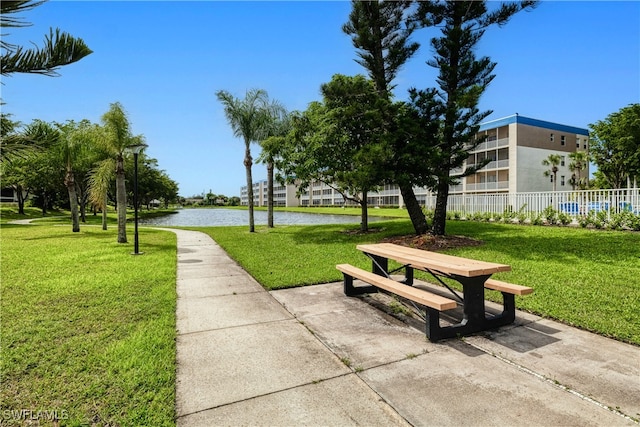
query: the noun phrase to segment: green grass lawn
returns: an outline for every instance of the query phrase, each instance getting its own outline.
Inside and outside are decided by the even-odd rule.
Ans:
[[[117,244],[113,217],[106,232],[100,229],[100,217],[88,216],[89,224],[81,224],[81,233],[72,233],[67,213],[42,220],[42,225],[18,226],[5,223],[15,214],[2,210],[0,277],[0,309],[2,332],[0,367],[1,374],[0,411],[14,410],[55,411],[66,418],[65,425],[175,425],[175,370],[176,243],[175,234],[140,227],[141,256],[132,256],[133,227],[129,225],[129,244]],[[481,240],[483,245],[447,251],[462,256],[509,264],[514,271],[494,276],[499,279],[535,288],[534,294],[515,298],[519,308],[640,346],[640,233],[602,231],[561,227],[540,227],[456,221],[447,223],[448,234],[463,235]],[[355,248],[356,244],[377,242],[386,237],[412,234],[411,222],[403,218],[372,223],[375,233],[359,234],[357,225],[277,226],[274,230],[259,226],[256,233],[249,233],[246,226],[194,228],[209,234],[267,289],[323,283],[342,280],[334,264],[346,262],[369,269],[369,260]],[[23,425],[22,421],[2,419],[3,424]],[[390,210],[389,215],[398,214],[399,210]]]
[[[0,412],[21,410],[48,411],[66,419],[63,425],[174,425],[175,375],[176,237],[173,233],[146,229],[139,232],[145,255],[132,257],[132,243],[116,244],[116,229],[113,225],[106,233],[96,226],[83,225],[80,233],[72,233],[68,227],[45,225],[21,226],[3,224],[1,231],[1,296],[0,309],[2,325]],[[1,424],[23,425],[24,420],[3,418]],[[129,229],[129,240],[133,241],[133,232]]]
[[[563,227],[541,227],[459,221],[452,221],[447,224],[447,234],[468,236],[483,241],[481,246],[462,248],[446,251],[451,254],[512,265],[512,272],[497,274],[493,278],[533,287],[535,291],[532,295],[516,298],[516,307],[624,341],[640,345],[640,233],[608,231]],[[235,259],[267,289],[273,289],[341,280],[341,273],[335,269],[335,264],[346,263],[369,269],[371,264],[364,255],[355,249],[356,244],[376,242],[385,237],[412,233],[411,224],[404,219],[374,223],[373,227],[383,227],[379,232],[367,234],[347,233],[357,229],[358,225],[282,226],[271,229],[257,227],[257,233],[250,234],[245,227],[211,227],[198,229],[208,233]]]

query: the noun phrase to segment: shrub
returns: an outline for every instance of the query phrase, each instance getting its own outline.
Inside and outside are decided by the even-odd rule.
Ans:
[[[547,223],[552,225],[557,223],[557,213],[553,208],[552,206],[547,206],[542,213],[542,217],[546,220]]]
[[[571,223],[573,221],[572,220],[571,216],[566,213],[562,212],[559,212],[557,218],[558,218],[558,222],[563,225],[567,225]]]
[[[531,217],[531,224],[534,225],[544,225],[543,217],[541,214],[537,214],[533,213]]]

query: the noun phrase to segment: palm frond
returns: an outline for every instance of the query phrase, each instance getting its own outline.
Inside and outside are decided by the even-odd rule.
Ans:
[[[235,97],[228,92],[223,90],[216,92],[217,99],[223,104],[225,116],[233,131],[235,137],[239,137],[251,142],[256,142],[264,138],[266,129],[265,126],[269,119],[268,105],[269,104],[267,91],[260,89],[251,89],[247,91],[244,99],[240,99]]]
[[[59,137],[59,132],[48,123],[40,120],[36,120],[30,124],[23,130],[18,132],[15,128],[18,124],[8,119],[6,115],[3,115],[0,136],[0,163],[12,163],[13,160],[19,159],[23,159],[35,152],[49,147],[56,143]]]
[[[92,205],[102,209],[106,208],[105,203],[110,185],[115,176],[115,170],[116,166],[115,159],[106,159],[99,163],[92,171],[88,179],[88,196],[89,200]]]
[[[2,76],[7,76],[16,73],[29,73],[40,74],[50,76],[58,76],[57,69],[61,67],[78,61],[88,55],[92,53],[82,39],[74,37],[65,32],[61,32],[58,28],[55,32],[50,28],[50,34],[45,37],[44,48],[39,48],[36,46],[30,49],[26,49],[20,46],[8,48],[3,46],[6,50],[0,58],[1,65],[0,70]]]
[[[130,123],[127,114],[123,106],[118,102],[110,104],[110,108],[102,117],[104,135],[103,135],[105,146],[112,154],[119,154],[123,153],[126,147],[131,144],[132,134],[131,136]]]
[[[28,0],[24,1],[6,1],[0,2],[0,27],[4,28],[11,27],[26,27],[32,24],[23,21],[23,18],[10,15],[13,14],[23,12],[34,8],[46,2],[48,0],[39,0],[37,1]]]

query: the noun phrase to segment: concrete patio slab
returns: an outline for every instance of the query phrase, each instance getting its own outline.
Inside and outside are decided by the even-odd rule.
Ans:
[[[409,327],[405,324],[356,298],[346,297],[342,292],[342,287],[334,283],[271,292],[272,295],[301,321],[326,345],[341,358],[347,359],[355,369],[365,369],[397,361],[433,350],[437,347],[426,340],[424,332]]]
[[[448,341],[440,351],[424,354],[412,359],[367,370],[358,374],[410,423],[415,426],[452,426],[471,425],[494,426],[608,426],[635,425],[632,421],[623,418],[606,409],[599,407],[481,351],[474,353],[468,347],[457,351],[456,346],[467,346],[462,342]]]
[[[513,330],[499,330],[490,332],[486,337],[467,337],[465,341],[534,371],[611,408],[618,408],[623,413],[640,418],[640,348],[613,340],[548,320],[540,319],[539,321]]]
[[[178,417],[236,402],[344,375],[351,371],[295,319],[273,322],[180,335],[178,339],[178,352],[177,413]]]
[[[200,412],[181,418],[177,425],[195,427],[226,426],[345,426],[351,425],[370,426],[393,426],[406,427],[411,426],[354,374],[352,374],[297,387]]]
[[[177,422],[181,427],[219,425],[332,425],[364,425],[368,426],[421,425],[616,426],[637,425],[640,418],[640,349],[518,311],[515,324],[467,337],[431,343],[425,337],[423,320],[391,311],[392,297],[382,294],[350,298],[343,295],[341,282],[267,292],[236,263],[224,255],[209,236],[195,231],[173,230],[178,236],[177,376],[176,385]],[[487,303],[488,311],[499,310],[499,305]]]

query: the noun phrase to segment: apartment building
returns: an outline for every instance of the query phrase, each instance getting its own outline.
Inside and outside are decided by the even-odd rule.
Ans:
[[[544,172],[550,168],[541,163],[552,154],[559,155],[561,160],[556,177],[556,191],[572,190],[570,181],[571,175],[569,154],[576,151],[588,152],[589,134],[586,129],[515,115],[482,123],[478,134],[486,139],[472,151],[462,168],[451,171],[452,175],[460,173],[469,166],[483,162],[489,159],[489,163],[474,175],[463,178],[459,184],[451,187],[450,194],[476,194],[517,193],[550,191],[554,190],[553,176],[545,176]],[[352,204],[344,201],[342,196],[328,185],[316,182],[305,192],[296,198],[296,187],[292,185],[279,187],[274,192],[274,200],[277,206],[323,206]],[[403,201],[398,187],[394,185],[385,185],[378,192],[369,194],[368,201],[371,206],[403,206]],[[254,203],[258,206],[266,206],[266,180],[254,184]],[[414,188],[418,201],[424,203],[432,194],[427,188]],[[241,188],[241,204],[247,204],[246,186]],[[587,169],[581,172],[583,177],[589,177],[588,164]]]
[[[274,181],[274,206],[278,207],[293,206],[298,206],[300,205],[298,197],[296,195],[297,188],[293,185],[289,185],[283,186]],[[253,192],[254,206],[267,206],[268,202],[268,189],[267,180],[261,180],[253,184]],[[241,193],[240,197],[241,201],[241,205],[248,205],[248,197],[247,186],[243,186],[241,189]]]
[[[504,118],[482,123],[479,132],[479,136],[485,136],[486,140],[471,153],[464,166],[476,164],[489,159],[489,163],[477,173],[464,179],[460,184],[451,188],[453,193],[491,193],[502,192],[515,193],[545,191],[553,191],[553,176],[547,177],[543,173],[550,168],[541,163],[552,154],[560,155],[561,160],[557,174],[556,191],[571,190],[570,180],[572,173],[569,168],[570,161],[569,154],[576,151],[588,152],[589,134],[586,129],[534,119],[515,114]],[[581,172],[584,177],[589,177],[588,164],[587,169]]]

